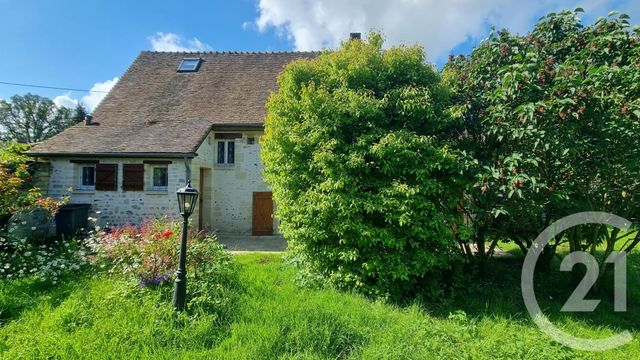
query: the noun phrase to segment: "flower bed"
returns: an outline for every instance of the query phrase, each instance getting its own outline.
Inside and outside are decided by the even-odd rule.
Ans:
[[[106,230],[99,229],[90,236],[88,243],[93,254],[90,261],[110,273],[130,277],[141,288],[156,287],[171,282],[178,267],[181,232],[181,223],[171,221],[165,217],[145,221],[141,226],[127,225]],[[230,295],[237,284],[230,254],[211,235],[190,231],[188,235],[187,258],[187,271],[189,300],[188,309],[193,307],[206,308],[217,313],[227,311],[234,297]]]
[[[118,272],[135,277],[143,285],[156,285],[170,280],[177,269],[181,231],[181,223],[169,221],[166,217],[155,219],[148,219],[141,226],[127,225],[94,232],[88,242],[95,255],[95,261],[102,267],[113,273]],[[215,242],[215,238],[191,231],[188,235],[188,267],[197,271],[199,262],[215,261],[219,257],[226,257],[221,246]],[[204,251],[209,247],[215,248],[216,251]],[[207,246],[202,246],[204,242]]]
[[[0,278],[12,279],[33,276],[43,282],[49,282],[55,286],[62,276],[71,271],[77,271],[87,265],[86,247],[83,242],[74,239],[67,241],[56,241],[45,244],[35,244],[25,239],[7,239],[0,236]]]

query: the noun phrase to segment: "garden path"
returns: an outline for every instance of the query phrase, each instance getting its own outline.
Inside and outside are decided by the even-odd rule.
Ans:
[[[218,241],[222,244],[226,245],[227,249],[233,253],[258,252],[281,252],[285,250],[287,246],[287,242],[281,235],[261,236],[253,236],[249,234],[241,234],[219,233],[217,235]]]

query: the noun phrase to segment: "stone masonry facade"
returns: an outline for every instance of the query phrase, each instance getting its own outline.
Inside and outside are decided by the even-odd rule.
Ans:
[[[99,225],[122,225],[126,223],[138,224],[146,219],[166,215],[172,218],[178,218],[176,191],[185,184],[187,176],[190,176],[192,186],[202,192],[203,206],[202,219],[199,219],[199,208],[194,213],[193,224],[201,224],[203,228],[223,233],[250,234],[252,229],[253,191],[270,191],[263,179],[263,166],[260,160],[260,137],[262,133],[258,131],[244,131],[241,138],[228,139],[224,141],[233,141],[235,146],[235,163],[231,165],[216,165],[217,153],[217,140],[214,132],[210,132],[197,151],[198,156],[190,160],[176,159],[116,158],[97,158],[101,163],[118,165],[117,187],[115,191],[82,190],[80,186],[82,168],[83,164],[71,161],[75,158],[49,158],[49,174],[48,195],[57,198],[69,195],[72,203],[84,203],[91,204],[91,216],[97,218]],[[168,166],[168,186],[166,191],[155,191],[151,189],[153,167],[158,165],[144,164],[145,182],[144,191],[122,191],[123,164],[130,163],[139,164],[146,160],[161,160],[172,161]],[[274,229],[278,228],[274,220]],[[201,177],[204,181],[200,184]]]
[[[91,204],[91,216],[97,219],[99,225],[104,226],[108,225],[139,224],[146,218],[157,217],[165,215],[174,218],[178,217],[175,191],[185,183],[185,166],[183,160],[169,159],[172,163],[167,165],[168,169],[168,186],[167,191],[152,191],[148,185],[151,183],[152,165],[145,164],[145,191],[122,191],[122,182],[123,164],[138,164],[147,159],[100,158],[100,163],[118,164],[117,191],[80,190],[81,170],[86,164],[72,162],[68,159],[56,159],[50,161],[50,179],[48,189],[48,195],[55,198],[70,196],[70,202]]]

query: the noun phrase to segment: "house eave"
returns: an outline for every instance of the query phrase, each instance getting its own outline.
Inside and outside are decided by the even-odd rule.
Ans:
[[[264,123],[237,123],[235,124],[231,123],[228,124],[213,124],[211,130],[214,131],[235,131],[239,130],[254,131],[264,131]]]
[[[177,158],[181,159],[188,158],[193,158],[198,155],[192,152],[188,153],[170,153],[148,152],[121,152],[99,153],[61,153],[39,152],[26,152],[25,154],[33,157],[56,158],[72,157],[73,158]]]

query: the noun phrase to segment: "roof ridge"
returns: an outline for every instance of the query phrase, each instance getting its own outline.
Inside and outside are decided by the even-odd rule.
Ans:
[[[319,54],[323,52],[321,50],[315,51],[303,51],[287,50],[265,51],[162,51],[144,50],[140,53],[163,54]]]

